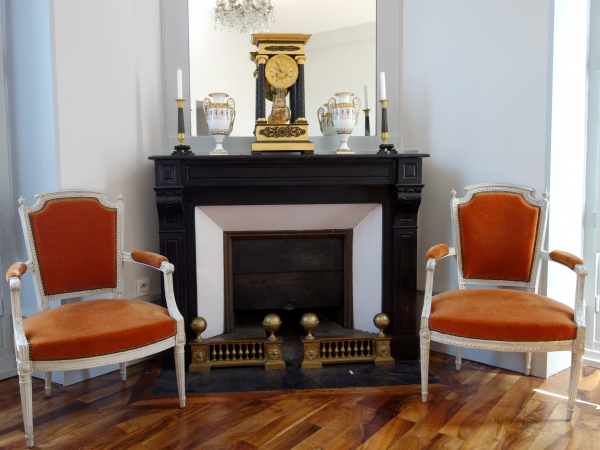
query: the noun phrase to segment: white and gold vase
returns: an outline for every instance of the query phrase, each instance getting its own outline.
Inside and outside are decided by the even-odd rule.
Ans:
[[[321,132],[322,132],[323,136],[335,136],[336,132],[332,120],[331,113],[329,110],[329,104],[324,104],[318,109],[317,114],[318,119]]]
[[[226,155],[229,153],[223,147],[223,143],[224,137],[229,135],[233,128],[235,117],[235,100],[225,93],[211,93],[203,102],[203,106],[208,128],[216,142],[216,146],[214,150],[210,152],[210,155]]]
[[[334,128],[341,141],[341,147],[335,152],[338,154],[354,154],[355,152],[349,148],[347,143],[350,136],[357,123],[361,105],[360,99],[349,92],[341,92],[335,94],[328,102]]]

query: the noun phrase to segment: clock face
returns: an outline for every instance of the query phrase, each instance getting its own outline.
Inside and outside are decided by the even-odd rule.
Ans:
[[[287,88],[293,85],[297,79],[298,75],[298,68],[296,62],[290,56],[284,55],[275,55],[268,60],[265,67],[265,76],[268,82],[275,88]]]

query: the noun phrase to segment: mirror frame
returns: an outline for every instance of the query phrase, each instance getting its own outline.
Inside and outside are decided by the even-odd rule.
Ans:
[[[188,0],[161,0],[163,59],[163,78],[165,146],[161,154],[171,155],[174,146],[179,144],[177,137],[176,70],[181,67],[183,75],[183,92],[189,95],[190,87]],[[379,99],[379,71],[385,71],[388,102],[388,122],[389,140],[400,153],[402,146],[399,138],[401,134],[400,117],[402,58],[402,0],[376,0],[377,33],[376,42],[376,72],[377,94],[374,98]],[[190,109],[190,99],[186,98],[184,106],[184,118],[186,134],[186,143],[196,155],[207,155],[215,147],[215,140],[210,136],[190,136],[190,129],[191,114]],[[381,130],[376,130],[376,136],[351,136],[351,146],[357,153],[368,154],[376,153],[381,140],[379,136]],[[255,141],[255,136],[232,136],[226,138],[225,145],[230,154],[251,154],[251,143]],[[338,137],[313,136],[309,137],[315,144],[315,154],[334,154],[339,142]],[[381,110],[378,100],[372,109],[377,105],[377,124],[380,124]]]

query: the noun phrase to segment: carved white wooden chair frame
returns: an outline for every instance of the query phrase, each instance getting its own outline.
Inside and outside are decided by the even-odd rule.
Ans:
[[[123,275],[122,262],[134,262],[155,268],[163,273],[167,307],[169,315],[176,321],[176,335],[143,347],[111,354],[76,359],[43,361],[30,359],[30,348],[23,329],[20,293],[21,281],[19,276],[9,277],[11,295],[13,326],[15,339],[17,368],[19,379],[26,441],[29,448],[33,446],[32,383],[32,372],[37,371],[45,371],[45,390],[48,398],[51,394],[51,371],[84,369],[120,363],[120,372],[122,380],[126,380],[126,362],[151,355],[173,347],[175,358],[180,407],[185,407],[184,356],[185,332],[183,317],[178,310],[174,295],[172,277],[174,266],[165,260],[157,267],[134,260],[129,252],[123,252],[123,223],[124,205],[120,194],[117,203],[107,202],[104,192],[87,190],[58,190],[35,195],[39,202],[30,207],[24,206],[25,199],[21,197],[19,210],[30,260],[25,263],[27,272],[32,272],[39,311],[49,310],[49,301],[100,294],[111,293],[116,300],[122,298]],[[28,214],[40,211],[48,201],[57,199],[77,198],[96,198],[104,207],[115,209],[117,214],[116,265],[117,274],[116,287],[72,292],[46,296],[38,268],[38,257]]]
[[[458,289],[465,289],[467,284],[479,284],[520,287],[525,288],[527,292],[537,292],[537,288],[542,260],[554,261],[548,251],[542,250],[547,225],[548,193],[545,191],[543,200],[537,200],[531,196],[532,189],[520,186],[507,184],[480,184],[466,187],[466,197],[456,199],[456,192],[452,190],[451,210],[455,247],[449,247],[447,254],[440,256],[440,259],[454,255],[457,261]],[[529,281],[513,281],[477,279],[464,279],[460,239],[459,206],[469,202],[476,194],[485,192],[502,192],[519,194],[529,204],[539,208],[539,225],[535,243],[532,268]],[[424,303],[421,319],[420,337],[421,359],[422,402],[427,402],[430,341],[457,346],[456,361],[456,370],[460,370],[462,347],[487,350],[526,353],[525,376],[530,374],[532,352],[571,351],[572,357],[567,414],[567,420],[571,419],[574,408],[577,386],[581,370],[581,363],[585,342],[585,307],[583,298],[585,277],[587,273],[586,267],[580,264],[574,265],[573,270],[577,276],[574,317],[576,332],[574,340],[517,342],[476,339],[437,332],[429,329],[429,320],[431,312],[434,270],[438,261],[434,258],[429,258],[426,263],[427,270]]]

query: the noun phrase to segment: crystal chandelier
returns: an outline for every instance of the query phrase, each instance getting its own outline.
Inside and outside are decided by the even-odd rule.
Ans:
[[[248,31],[257,32],[262,32],[269,31],[269,22],[275,24],[274,6],[271,0],[216,0],[215,13],[215,31],[218,24],[221,31],[230,31],[237,30],[240,34]]]

